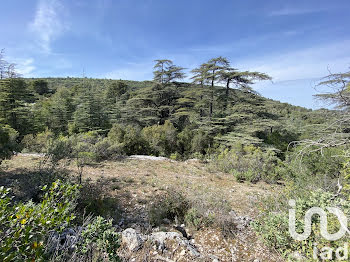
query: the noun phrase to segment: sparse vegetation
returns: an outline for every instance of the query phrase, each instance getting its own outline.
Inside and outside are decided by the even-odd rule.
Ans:
[[[2,186],[0,192],[0,235],[1,239],[0,258],[4,261],[51,260],[64,261],[119,261],[121,246],[119,232],[128,227],[134,227],[143,232],[179,230],[188,243],[191,238],[186,229],[197,235],[214,233],[223,242],[224,258],[233,257],[233,248],[239,249],[250,241],[266,251],[266,257],[293,259],[295,253],[306,259],[312,259],[314,246],[341,246],[348,241],[348,236],[334,242],[323,239],[319,229],[320,219],[314,216],[311,236],[303,242],[292,239],[288,229],[288,199],[296,199],[297,231],[303,232],[303,217],[309,208],[335,206],[350,216],[349,191],[349,73],[331,74],[320,84],[333,86],[335,92],[317,96],[335,103],[341,110],[309,110],[264,98],[255,92],[251,86],[256,81],[271,79],[266,73],[242,71],[231,67],[230,61],[223,57],[216,57],[191,70],[193,83],[177,82],[185,77],[184,69],[167,59],[156,60],[153,81],[142,82],[68,78],[20,79],[11,66],[5,75],[1,70],[0,89],[0,140],[1,182],[14,188],[13,193]],[[73,247],[61,249],[52,245],[53,237],[73,228],[79,228]],[[340,227],[334,216],[329,219],[328,230],[335,231]],[[20,151],[35,154],[21,155],[9,159]],[[162,251],[167,248],[159,246]]]

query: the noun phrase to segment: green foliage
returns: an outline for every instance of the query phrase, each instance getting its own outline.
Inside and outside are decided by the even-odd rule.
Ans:
[[[6,79],[4,80],[0,80],[0,123],[10,125],[14,129],[20,133],[20,135],[28,134],[31,130],[29,109],[27,103],[31,100],[31,96],[29,91],[28,91],[26,82],[21,79]]]
[[[81,233],[82,241],[79,242],[77,247],[78,251],[78,257],[81,253],[85,257],[89,257],[93,261],[100,261],[104,258],[104,254],[107,254],[108,258],[108,261],[120,261],[120,260],[117,254],[117,251],[120,245],[120,237],[118,233],[114,229],[112,225],[112,220],[108,220],[108,221],[101,217],[96,217],[92,222],[87,225],[85,229]]]
[[[276,172],[287,181],[291,181],[298,184],[303,188],[307,187],[311,189],[311,190],[322,189],[326,191],[331,191],[336,190],[337,180],[343,177],[342,173],[343,165],[346,160],[345,154],[342,148],[327,148],[323,149],[323,152],[318,151],[310,152],[303,152],[301,147],[296,147],[294,150],[286,154],[286,159],[277,166]]]
[[[49,187],[43,187],[44,196],[41,202],[37,204],[30,201],[26,203],[13,203],[11,197],[9,196],[10,190],[3,187],[0,188],[0,238],[1,242],[0,253],[0,257],[1,261],[28,261],[33,260],[38,261],[42,261],[47,254],[45,254],[46,242],[49,232],[53,230],[59,232],[69,225],[75,217],[72,211],[74,210],[78,193],[78,186],[65,184],[58,180]]]
[[[18,136],[18,132],[17,132],[9,126],[7,125],[0,125],[0,164],[3,159],[5,159],[11,157],[16,150],[18,149],[18,145],[16,140]]]
[[[225,149],[212,160],[212,164],[215,168],[220,170],[224,172],[231,173],[235,176],[238,181],[244,181],[257,182],[261,180],[270,183],[275,182],[282,177],[276,172],[276,168],[280,162],[273,151],[264,151],[259,148],[252,146],[244,146],[238,144],[232,149]]]
[[[166,195],[161,198],[157,197],[156,201],[150,206],[149,211],[149,220],[152,225],[160,225],[164,223],[164,219],[167,219],[171,221],[176,221],[183,222],[185,218],[186,213],[190,208],[190,204],[189,202],[182,192],[177,191],[173,189],[167,191]]]
[[[203,131],[197,131],[193,137],[191,144],[191,148],[192,152],[197,152],[204,155],[204,154],[208,153],[206,151],[210,146],[212,143],[212,137],[207,133]]]
[[[240,87],[234,89],[230,88],[227,96],[225,88],[214,85],[222,81],[220,75],[225,67],[224,59],[214,60],[205,64],[195,72],[195,84],[168,81],[166,71],[171,68],[165,68],[163,79],[164,83],[121,81],[94,79],[59,78],[37,79],[48,83],[48,89],[53,92],[42,95],[36,94],[32,104],[33,98],[26,96],[18,97],[17,109],[26,113],[27,117],[22,119],[18,128],[26,129],[26,133],[19,130],[20,135],[30,133],[35,137],[37,133],[45,132],[46,127],[57,136],[62,135],[72,135],[92,131],[96,131],[103,137],[111,131],[113,124],[128,132],[119,135],[117,144],[108,139],[111,145],[111,152],[117,152],[121,154],[142,154],[169,155],[177,152],[185,158],[197,152],[203,155],[213,151],[216,145],[223,144],[229,147],[240,141],[246,144],[254,144],[263,147],[273,147],[281,151],[277,155],[283,159],[286,146],[291,140],[295,140],[302,136],[308,137],[310,133],[296,132],[298,128],[312,122],[324,123],[323,112],[317,114],[305,109],[284,104],[264,98],[251,92],[242,91]],[[160,130],[166,121],[170,121],[176,130],[177,136],[176,145],[171,147],[171,151],[163,148],[154,138],[151,126],[158,126]],[[146,139],[138,133],[144,128],[149,128]],[[4,98],[8,92],[5,87],[3,94]],[[105,142],[100,148],[108,146]],[[247,78],[249,83],[254,78]],[[148,140],[152,140],[152,146]]]
[[[169,156],[176,146],[176,138],[177,132],[175,128],[170,121],[166,121],[163,125],[157,125],[146,127],[142,130],[142,134],[145,140],[150,146],[152,154],[156,155]]]
[[[186,225],[193,228],[197,230],[199,230],[203,225],[208,226],[212,224],[212,221],[209,219],[202,216],[204,215],[200,213],[195,207],[191,207],[186,213],[184,219]]]
[[[154,67],[155,71],[153,72],[154,74],[154,81],[156,81],[162,84],[166,84],[173,81],[177,79],[182,79],[186,76],[183,72],[184,68],[176,66],[175,66],[171,60],[164,59],[162,60],[155,60],[156,63]]]
[[[21,142],[21,143],[23,147],[23,151],[30,152],[41,153],[45,153],[47,149],[47,145],[50,140],[54,138],[54,134],[50,131],[47,129],[46,131],[33,135],[34,134],[29,134],[24,136]]]
[[[48,82],[44,80],[40,79],[36,80],[35,80],[31,83],[31,87],[37,94],[42,95],[47,94],[51,91],[48,88]]]
[[[71,156],[72,156],[72,146],[71,142],[68,138],[63,136],[59,136],[58,138],[53,138],[49,139],[47,146],[46,152],[46,156],[50,161],[51,162],[53,167],[57,165],[60,160],[67,158]]]

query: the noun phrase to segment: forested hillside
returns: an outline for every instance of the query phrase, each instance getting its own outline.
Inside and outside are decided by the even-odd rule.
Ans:
[[[102,136],[106,136],[111,129],[128,130],[128,135],[133,133],[140,140],[138,133],[143,133],[142,138],[147,141],[132,141],[143,145],[134,145],[132,149],[126,149],[126,154],[151,154],[169,156],[176,153],[179,158],[186,158],[197,153],[204,155],[214,151],[221,146],[230,147],[236,144],[251,144],[274,150],[281,156],[286,150],[289,143],[312,135],[312,124],[321,124],[335,116],[336,112],[323,109],[314,111],[264,98],[254,91],[253,86],[255,81],[271,79],[265,74],[254,72],[241,72],[231,67],[227,59],[220,57],[211,60],[191,72],[192,83],[178,81],[185,77],[183,68],[175,66],[170,60],[157,60],[154,72],[154,80],[141,82],[133,81],[81,78],[7,79],[1,81],[1,101],[0,108],[2,123],[10,126],[18,132],[18,141],[24,140],[26,147],[39,133],[52,132],[54,136],[64,136],[93,131]],[[158,131],[163,129],[165,138],[156,138]],[[154,141],[162,139],[167,141]]]

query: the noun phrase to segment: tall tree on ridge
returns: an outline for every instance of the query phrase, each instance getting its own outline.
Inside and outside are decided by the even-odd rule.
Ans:
[[[156,63],[154,67],[155,71],[153,72],[154,74],[154,81],[155,81],[161,84],[166,84],[171,82],[175,80],[176,79],[182,79],[185,77],[185,73],[183,72],[184,68],[176,66],[175,66],[171,60],[163,59],[161,60],[155,60]]]
[[[210,59],[208,62],[200,66],[204,69],[206,69],[206,73],[204,74],[208,77],[207,78],[211,83],[211,97],[209,105],[209,115],[211,119],[213,113],[214,93],[215,89],[214,86],[216,81],[220,80],[221,72],[226,69],[230,67],[230,62],[225,58],[220,56],[220,57]]]
[[[155,60],[156,64],[154,66],[155,71],[153,72],[154,74],[154,80],[162,84],[164,83],[165,73],[166,69],[174,63],[170,60],[166,59],[159,59]]]
[[[221,71],[220,74],[220,81],[224,82],[226,84],[225,97],[226,95],[225,107],[226,109],[227,105],[229,96],[229,91],[231,84],[233,84],[240,89],[248,90],[251,91],[251,90],[248,86],[248,85],[253,84],[255,80],[271,80],[272,78],[266,74],[258,72],[253,72],[247,71],[241,72],[234,68],[225,68],[227,69]]]

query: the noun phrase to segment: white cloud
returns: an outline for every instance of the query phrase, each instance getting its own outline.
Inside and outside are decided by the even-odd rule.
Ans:
[[[40,46],[44,52],[50,52],[51,50],[50,46],[53,40],[55,39],[68,29],[67,24],[63,21],[62,16],[65,10],[63,4],[58,0],[39,0],[34,20],[29,27],[32,32],[37,36],[37,40]]]
[[[328,8],[314,8],[316,7],[308,8],[300,8],[290,7],[286,7],[284,8],[272,11],[267,14],[270,16],[282,16],[297,15],[301,15],[313,13],[323,12],[328,10]]]
[[[152,72],[153,64],[151,63],[128,63],[124,65],[122,65],[116,69],[101,76],[101,77],[111,79],[133,80],[137,81],[150,80],[153,78]]]
[[[283,81],[301,79],[319,78],[329,74],[328,69],[334,72],[342,72],[348,69],[350,65],[350,40],[345,40],[347,41],[320,46],[292,51],[282,54],[278,54],[266,56],[254,59],[238,61],[236,64],[238,68],[245,70],[251,70],[264,72],[272,76],[274,81]]]
[[[16,65],[16,71],[21,75],[24,77],[31,77],[33,72],[36,68],[34,65],[34,59],[32,58],[29,58],[25,59],[15,59],[11,60],[14,61]]]

